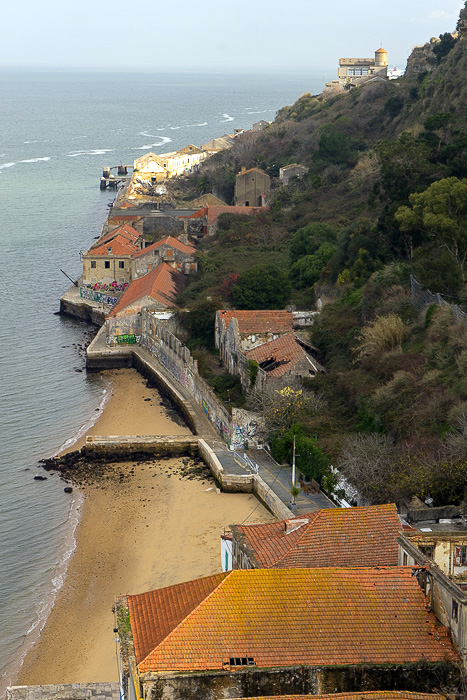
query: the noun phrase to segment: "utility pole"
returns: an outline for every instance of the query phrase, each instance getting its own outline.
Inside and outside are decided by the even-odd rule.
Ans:
[[[295,496],[293,493],[296,483],[296,467],[295,463],[296,453],[295,447],[296,447],[295,443],[296,439],[294,433],[293,440],[293,449],[292,470],[292,504],[295,505]]]

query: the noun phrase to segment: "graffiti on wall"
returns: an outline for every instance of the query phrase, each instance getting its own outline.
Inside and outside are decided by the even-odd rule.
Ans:
[[[80,297],[88,300],[104,304],[110,306],[114,306],[117,302],[117,297],[100,292],[84,287],[80,287]]]
[[[258,421],[258,416],[251,412],[240,409],[233,409],[232,414],[232,421],[231,444],[235,449],[242,449],[249,445],[256,443],[258,438],[258,430],[259,426]]]
[[[134,334],[124,334],[122,335],[117,335],[116,338],[117,344],[135,344],[139,343],[141,337]]]

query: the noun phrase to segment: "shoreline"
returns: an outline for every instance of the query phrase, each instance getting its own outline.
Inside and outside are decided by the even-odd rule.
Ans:
[[[107,479],[73,489],[75,498],[82,494],[83,502],[76,508],[80,518],[75,531],[76,545],[69,559],[62,586],[57,592],[53,606],[35,642],[27,652],[14,685],[32,685],[118,681],[114,636],[113,600],[116,595],[141,592],[221,571],[220,533],[232,523],[247,520],[252,513],[251,522],[272,521],[275,517],[251,494],[227,494],[218,492],[211,475],[195,475],[183,464],[182,457],[164,460],[140,461],[114,464]],[[86,435],[165,434],[192,434],[166,406],[157,389],[151,388],[135,369],[104,371],[112,383],[97,420],[88,422],[82,435],[65,442],[59,454],[82,448]]]

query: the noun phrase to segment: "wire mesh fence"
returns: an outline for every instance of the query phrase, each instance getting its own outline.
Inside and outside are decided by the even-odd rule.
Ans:
[[[457,304],[453,304],[445,300],[443,296],[439,293],[434,293],[423,287],[411,274],[410,278],[411,286],[411,300],[413,305],[417,310],[421,311],[433,304],[436,304],[440,306],[447,306],[451,308],[457,320],[462,323],[467,327],[467,315]]]

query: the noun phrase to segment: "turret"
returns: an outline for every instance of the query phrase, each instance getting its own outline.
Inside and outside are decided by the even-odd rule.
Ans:
[[[388,66],[388,56],[387,51],[385,51],[382,47],[375,52],[375,66],[378,67],[383,67]]]

